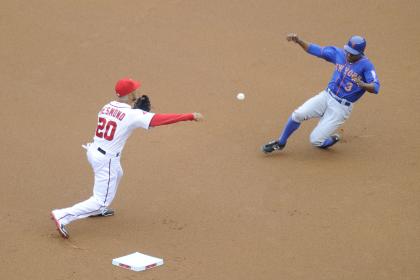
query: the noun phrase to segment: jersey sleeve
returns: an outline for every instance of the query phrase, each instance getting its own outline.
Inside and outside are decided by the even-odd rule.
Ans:
[[[379,93],[380,85],[380,83],[375,70],[374,66],[371,64],[369,64],[366,68],[363,74],[364,78],[366,83],[374,83],[374,93],[377,94]]]
[[[151,128],[152,127],[176,123],[182,121],[190,121],[194,120],[194,116],[191,112],[187,114],[155,114],[152,119],[150,123]]]
[[[332,46],[321,47],[321,46],[314,44],[310,44],[308,48],[308,53],[317,57],[322,58],[329,62],[334,63],[336,63],[336,59],[338,50],[336,47]]]
[[[132,109],[133,119],[134,117],[133,125],[135,128],[139,128],[148,129],[150,125],[150,123],[155,114],[150,112],[148,112],[138,109]]]

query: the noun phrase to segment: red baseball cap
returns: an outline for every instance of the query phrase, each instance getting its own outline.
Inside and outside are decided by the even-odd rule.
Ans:
[[[137,89],[141,86],[141,83],[132,79],[128,78],[123,78],[118,81],[115,86],[115,91],[118,96],[121,97],[125,96],[131,93]]]

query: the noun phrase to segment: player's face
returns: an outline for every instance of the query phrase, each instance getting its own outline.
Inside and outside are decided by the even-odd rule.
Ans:
[[[360,59],[361,58],[361,54],[357,55],[354,55],[346,51],[345,54],[346,52],[346,60],[351,63],[353,63]]]
[[[137,98],[137,90],[133,91],[131,94],[130,92],[129,98],[132,103],[134,103]]]

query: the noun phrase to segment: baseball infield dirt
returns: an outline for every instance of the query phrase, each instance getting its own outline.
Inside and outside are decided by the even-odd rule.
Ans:
[[[417,19],[420,12],[420,1],[277,1],[173,0],[157,1],[21,1],[3,0],[0,12],[1,48],[1,159],[0,274],[2,279],[164,279],[177,280],[194,279],[211,280],[256,279],[371,280],[420,279],[420,174],[419,124],[420,26]],[[92,192],[93,175],[81,145],[92,139],[98,110],[113,97],[114,83],[126,75],[143,81],[142,92],[151,95],[154,111],[164,113],[199,111],[206,115],[205,123],[182,124],[136,132],[129,140],[121,159],[125,173],[113,206],[117,211],[115,217],[86,219],[69,225],[71,239],[60,239],[49,216],[51,209],[68,206],[87,198]],[[308,137],[316,121],[308,121],[293,135],[284,151],[266,157],[260,151],[260,146],[278,135],[289,114],[306,99],[325,88],[332,72],[332,65],[308,55],[285,39],[287,32],[295,32],[310,41],[323,45],[343,46],[352,34],[364,35],[368,42],[366,53],[375,65],[382,87],[379,95],[366,94],[355,106],[351,117],[342,128],[343,141],[328,151],[311,148]],[[110,260],[136,251],[163,258],[165,265],[148,271],[135,273],[112,265]],[[235,100],[238,91],[247,94],[244,101]]]

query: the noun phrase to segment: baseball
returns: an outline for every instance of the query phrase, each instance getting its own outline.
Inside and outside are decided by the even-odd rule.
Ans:
[[[245,94],[243,93],[238,93],[236,97],[238,100],[244,100],[245,98]]]

